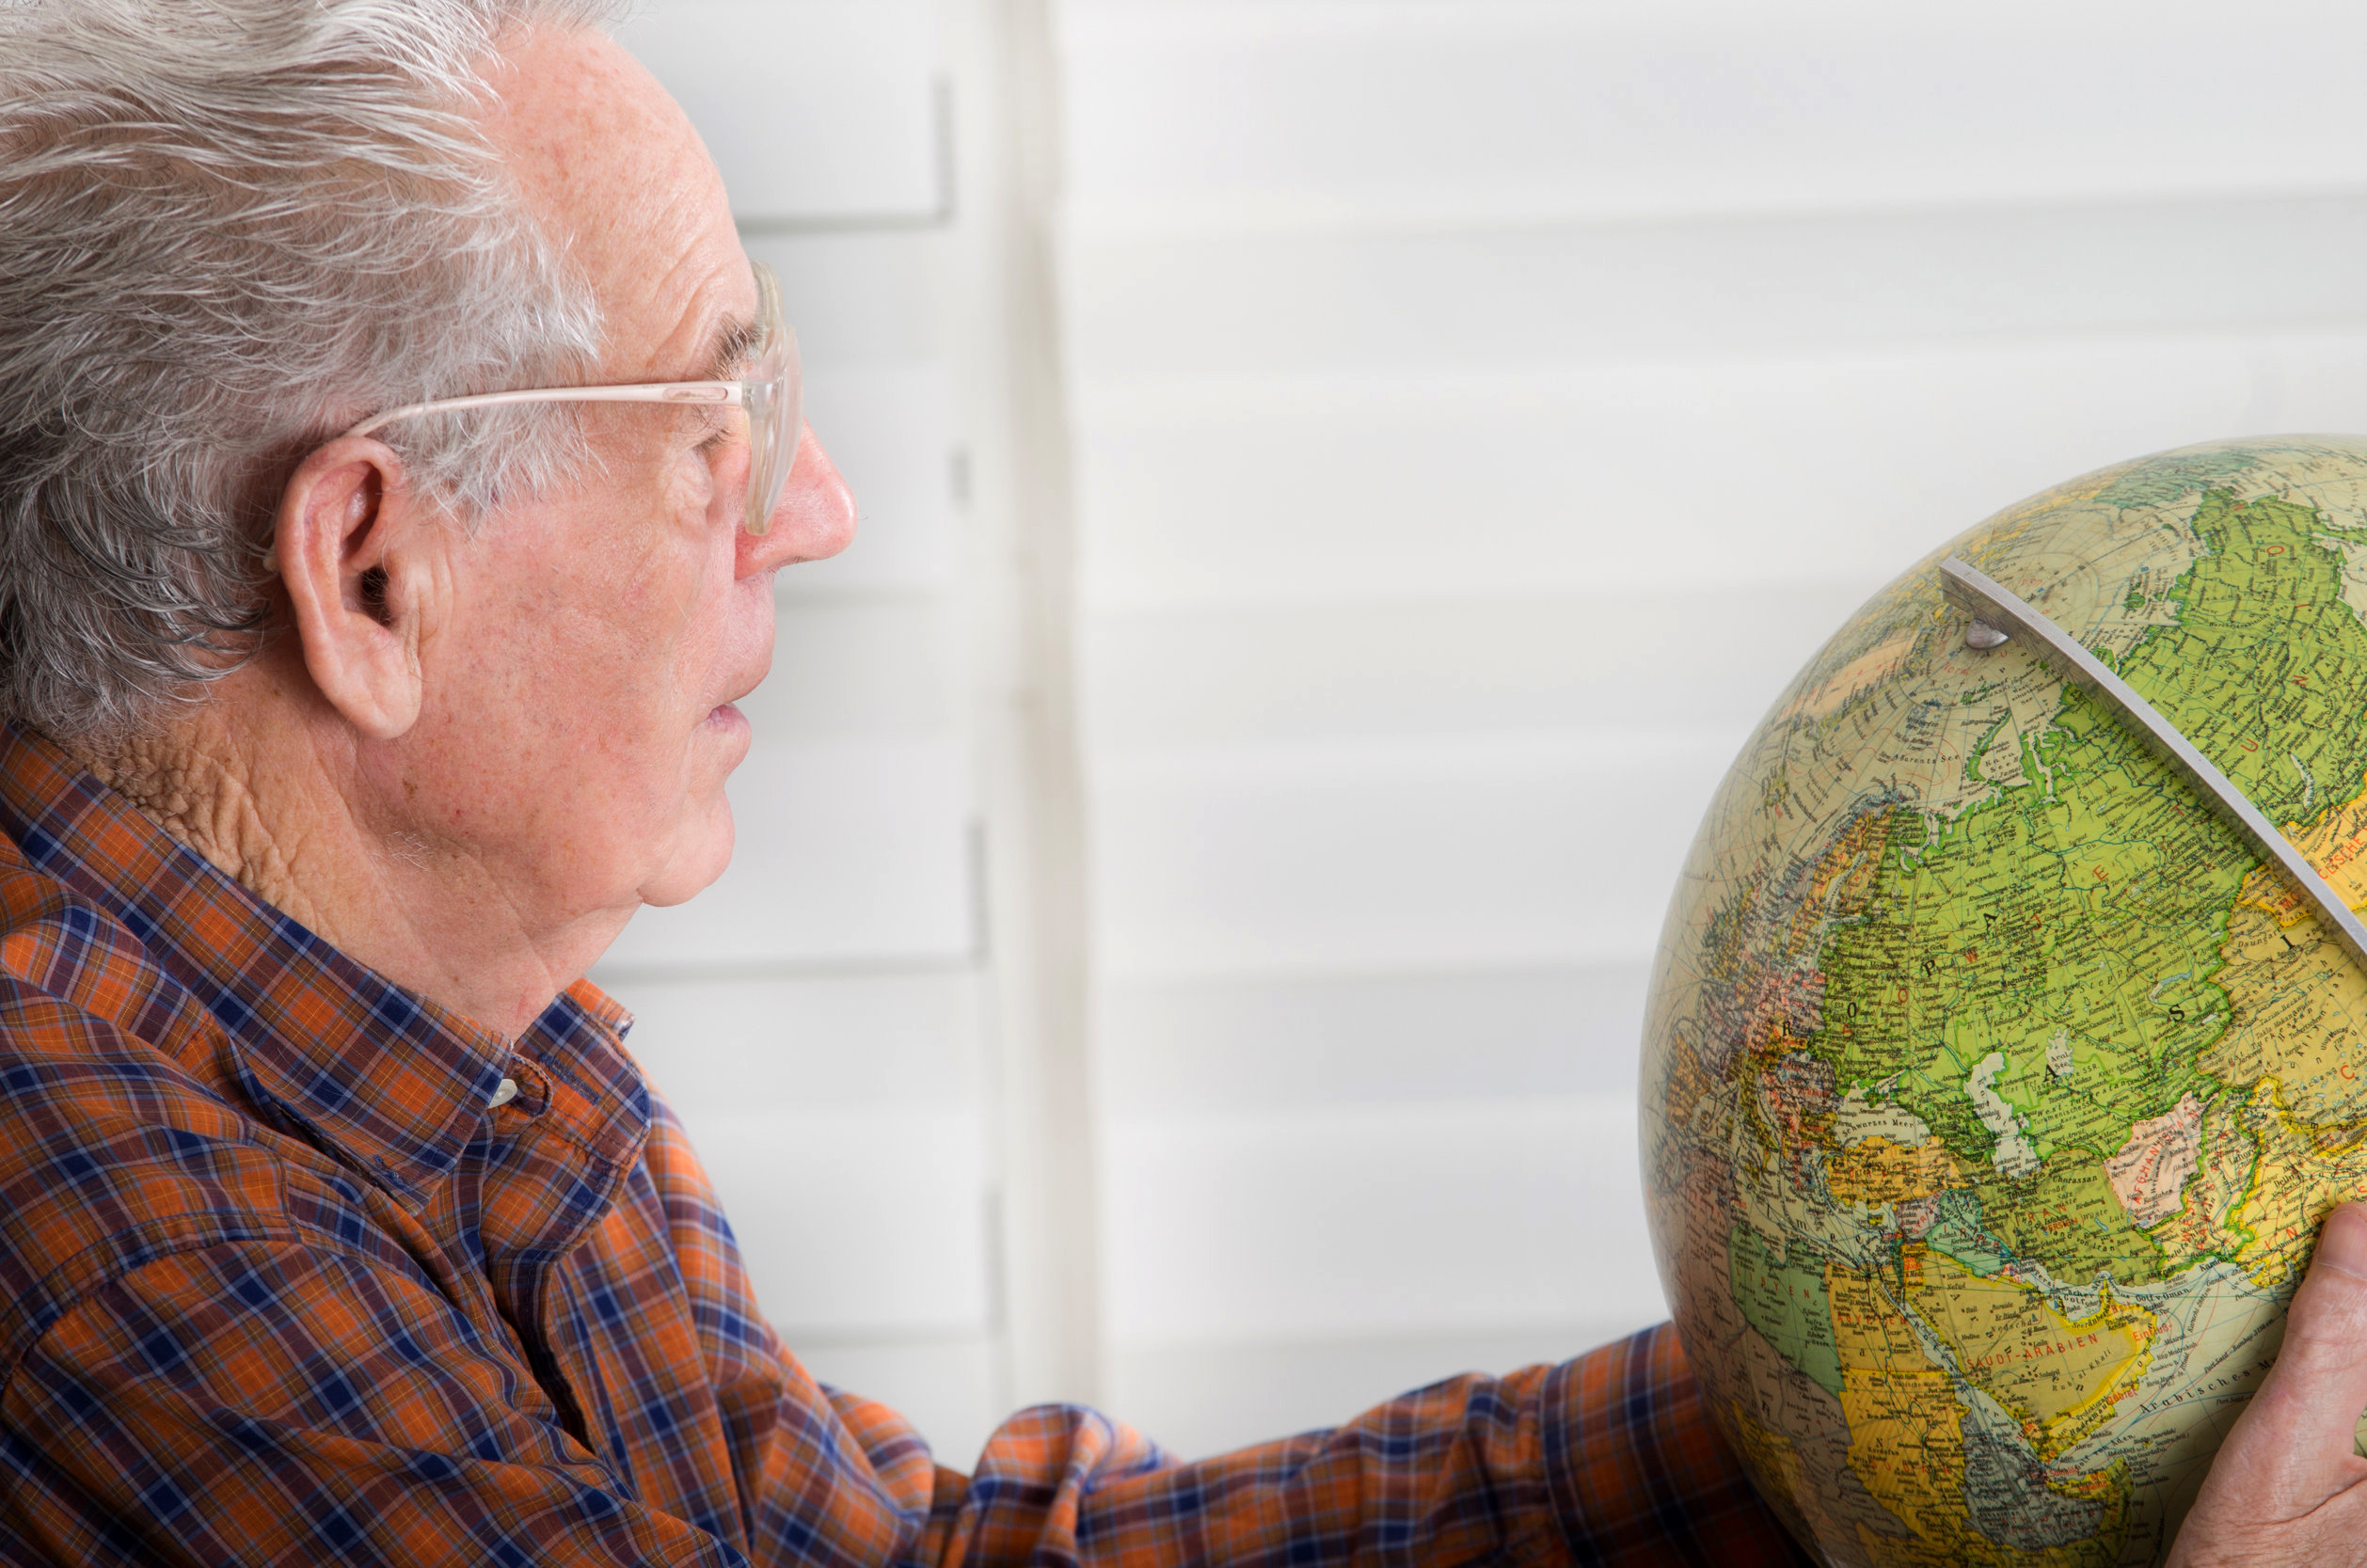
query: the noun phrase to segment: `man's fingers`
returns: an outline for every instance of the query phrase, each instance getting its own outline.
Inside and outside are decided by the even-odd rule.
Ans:
[[[2314,1259],[2290,1307],[2284,1341],[2276,1364],[2254,1398],[2241,1442],[2290,1445],[2286,1463],[2342,1465],[2352,1455],[2355,1429],[2367,1403],[2367,1207],[2347,1203],[2330,1213],[2322,1227]]]

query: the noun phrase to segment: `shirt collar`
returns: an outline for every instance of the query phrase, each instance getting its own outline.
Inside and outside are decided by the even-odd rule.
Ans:
[[[515,1042],[371,972],[171,838],[40,735],[12,722],[0,729],[0,826],[34,869],[57,879],[121,923],[158,966],[214,1015],[232,1041],[253,1093],[355,1162],[408,1206],[425,1202],[477,1132],[514,1053],[527,1053],[575,1085],[593,1122],[584,1141],[606,1159],[626,1158],[647,1133],[645,1088],[619,1041],[630,1020],[588,981],[561,995]]]

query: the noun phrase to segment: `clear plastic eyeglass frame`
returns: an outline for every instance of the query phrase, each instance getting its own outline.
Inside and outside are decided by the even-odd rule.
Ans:
[[[367,436],[394,421],[427,415],[543,402],[727,404],[744,411],[751,460],[743,522],[750,534],[766,534],[794,466],[802,432],[802,367],[794,332],[786,320],[777,278],[767,265],[752,262],[758,296],[758,341],[746,379],[527,389],[447,398],[404,406],[376,415],[342,433],[350,436]]]

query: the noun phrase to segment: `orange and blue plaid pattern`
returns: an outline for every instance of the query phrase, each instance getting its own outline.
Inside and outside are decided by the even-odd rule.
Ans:
[[[732,1234],[681,1130],[623,1050],[624,1014],[589,984],[571,989],[520,1038],[505,1040],[376,977],[183,848],[35,735],[0,733],[0,1559],[11,1563],[464,1564],[1170,1565],[1522,1562],[1791,1564],[1803,1561],[1710,1431],[1673,1334],[1658,1329],[1561,1367],[1450,1381],[1380,1407],[1347,1426],[1187,1465],[1089,1410],[1043,1406],[1005,1423],[967,1478],[943,1466],[892,1411],[816,1384],[776,1340],[752,1297]],[[521,1092],[489,1104],[505,1075]]]

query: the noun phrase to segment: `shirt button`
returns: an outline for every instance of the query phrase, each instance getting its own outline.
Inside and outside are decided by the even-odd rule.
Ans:
[[[488,1108],[500,1107],[516,1099],[519,1092],[519,1086],[514,1078],[505,1077],[500,1080],[500,1085],[488,1102]]]

